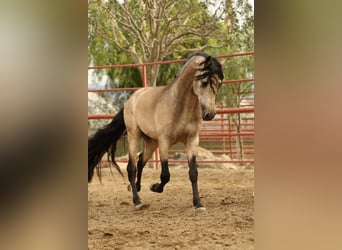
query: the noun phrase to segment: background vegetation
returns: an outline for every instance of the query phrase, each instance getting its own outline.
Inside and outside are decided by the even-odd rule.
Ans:
[[[252,7],[247,0],[207,0],[203,1],[195,0],[89,0],[88,15],[88,64],[99,65],[138,63],[186,58],[189,54],[199,50],[215,55],[254,51],[254,15]],[[127,87],[142,86],[142,81],[140,68],[120,68],[122,69],[95,70],[95,76],[101,77],[106,76],[106,87]],[[252,56],[247,56],[222,60],[224,68],[225,79],[239,79],[253,76],[254,65]],[[226,84],[220,91],[219,99],[224,101],[224,105],[230,107],[239,106],[242,99],[253,92],[253,82],[238,84]],[[173,64],[169,65],[156,65],[147,67],[147,81],[149,86],[163,85],[169,83],[174,77],[180,68],[181,64]],[[130,95],[120,95],[113,93],[101,94],[112,103],[120,106]]]

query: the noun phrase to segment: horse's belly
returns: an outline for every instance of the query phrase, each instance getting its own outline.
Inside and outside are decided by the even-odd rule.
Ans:
[[[158,140],[158,136],[156,131],[153,125],[153,124],[146,125],[146,123],[141,122],[139,126],[140,130],[142,131],[144,135],[148,136],[150,138],[155,139],[153,140]]]
[[[158,102],[160,98],[160,93],[163,88],[145,88],[137,97],[135,104],[135,108],[134,112],[137,124],[139,128],[144,134],[153,139],[158,140],[158,134],[155,122],[155,117],[156,107],[158,106]]]

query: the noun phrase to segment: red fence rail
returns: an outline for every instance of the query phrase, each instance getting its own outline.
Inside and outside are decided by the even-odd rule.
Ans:
[[[221,107],[216,109],[217,114],[214,120],[208,122],[204,122],[200,134],[200,145],[204,147],[210,144],[210,152],[216,155],[228,155],[230,158],[207,160],[198,160],[198,163],[233,163],[242,164],[254,162],[254,103],[250,106],[244,106],[232,108]],[[89,66],[88,69],[102,69],[111,68],[138,67],[142,67],[142,75],[143,87],[147,87],[146,72],[146,66],[157,64],[167,64],[184,62],[186,60],[172,60],[139,64],[110,65],[104,66]],[[170,149],[169,160],[170,164],[175,163],[186,163],[187,159],[174,159],[174,155],[184,154],[185,149],[184,146],[176,145]],[[140,88],[135,86],[134,88],[118,88],[96,89],[88,89],[88,92],[103,92],[126,91],[134,91]],[[88,114],[88,120],[111,119],[115,116],[112,114]],[[223,84],[235,84],[245,82],[253,82],[254,78],[223,80]],[[214,56],[220,58],[228,58],[242,56],[254,55],[254,52],[245,52],[226,55]],[[159,155],[157,149],[153,158],[149,161],[155,164],[156,169],[159,165]],[[231,119],[232,115],[240,115],[239,130]],[[126,158],[119,157],[117,162],[127,162]],[[121,140],[126,140],[124,135]]]

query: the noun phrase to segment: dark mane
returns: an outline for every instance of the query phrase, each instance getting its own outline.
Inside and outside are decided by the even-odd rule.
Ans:
[[[224,78],[223,72],[222,70],[222,66],[218,60],[214,57],[210,56],[207,54],[203,52],[198,52],[191,54],[187,59],[186,61],[195,56],[202,56],[207,59],[204,62],[204,68],[200,70],[204,72],[196,77],[197,81],[198,80],[208,77],[210,78],[215,74],[217,74],[221,80]]]

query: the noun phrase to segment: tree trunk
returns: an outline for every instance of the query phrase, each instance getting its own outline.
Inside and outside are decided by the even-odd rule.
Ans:
[[[156,86],[157,82],[157,79],[159,71],[160,65],[156,65],[156,64],[154,65],[150,65],[146,67],[147,79],[147,86]]]

